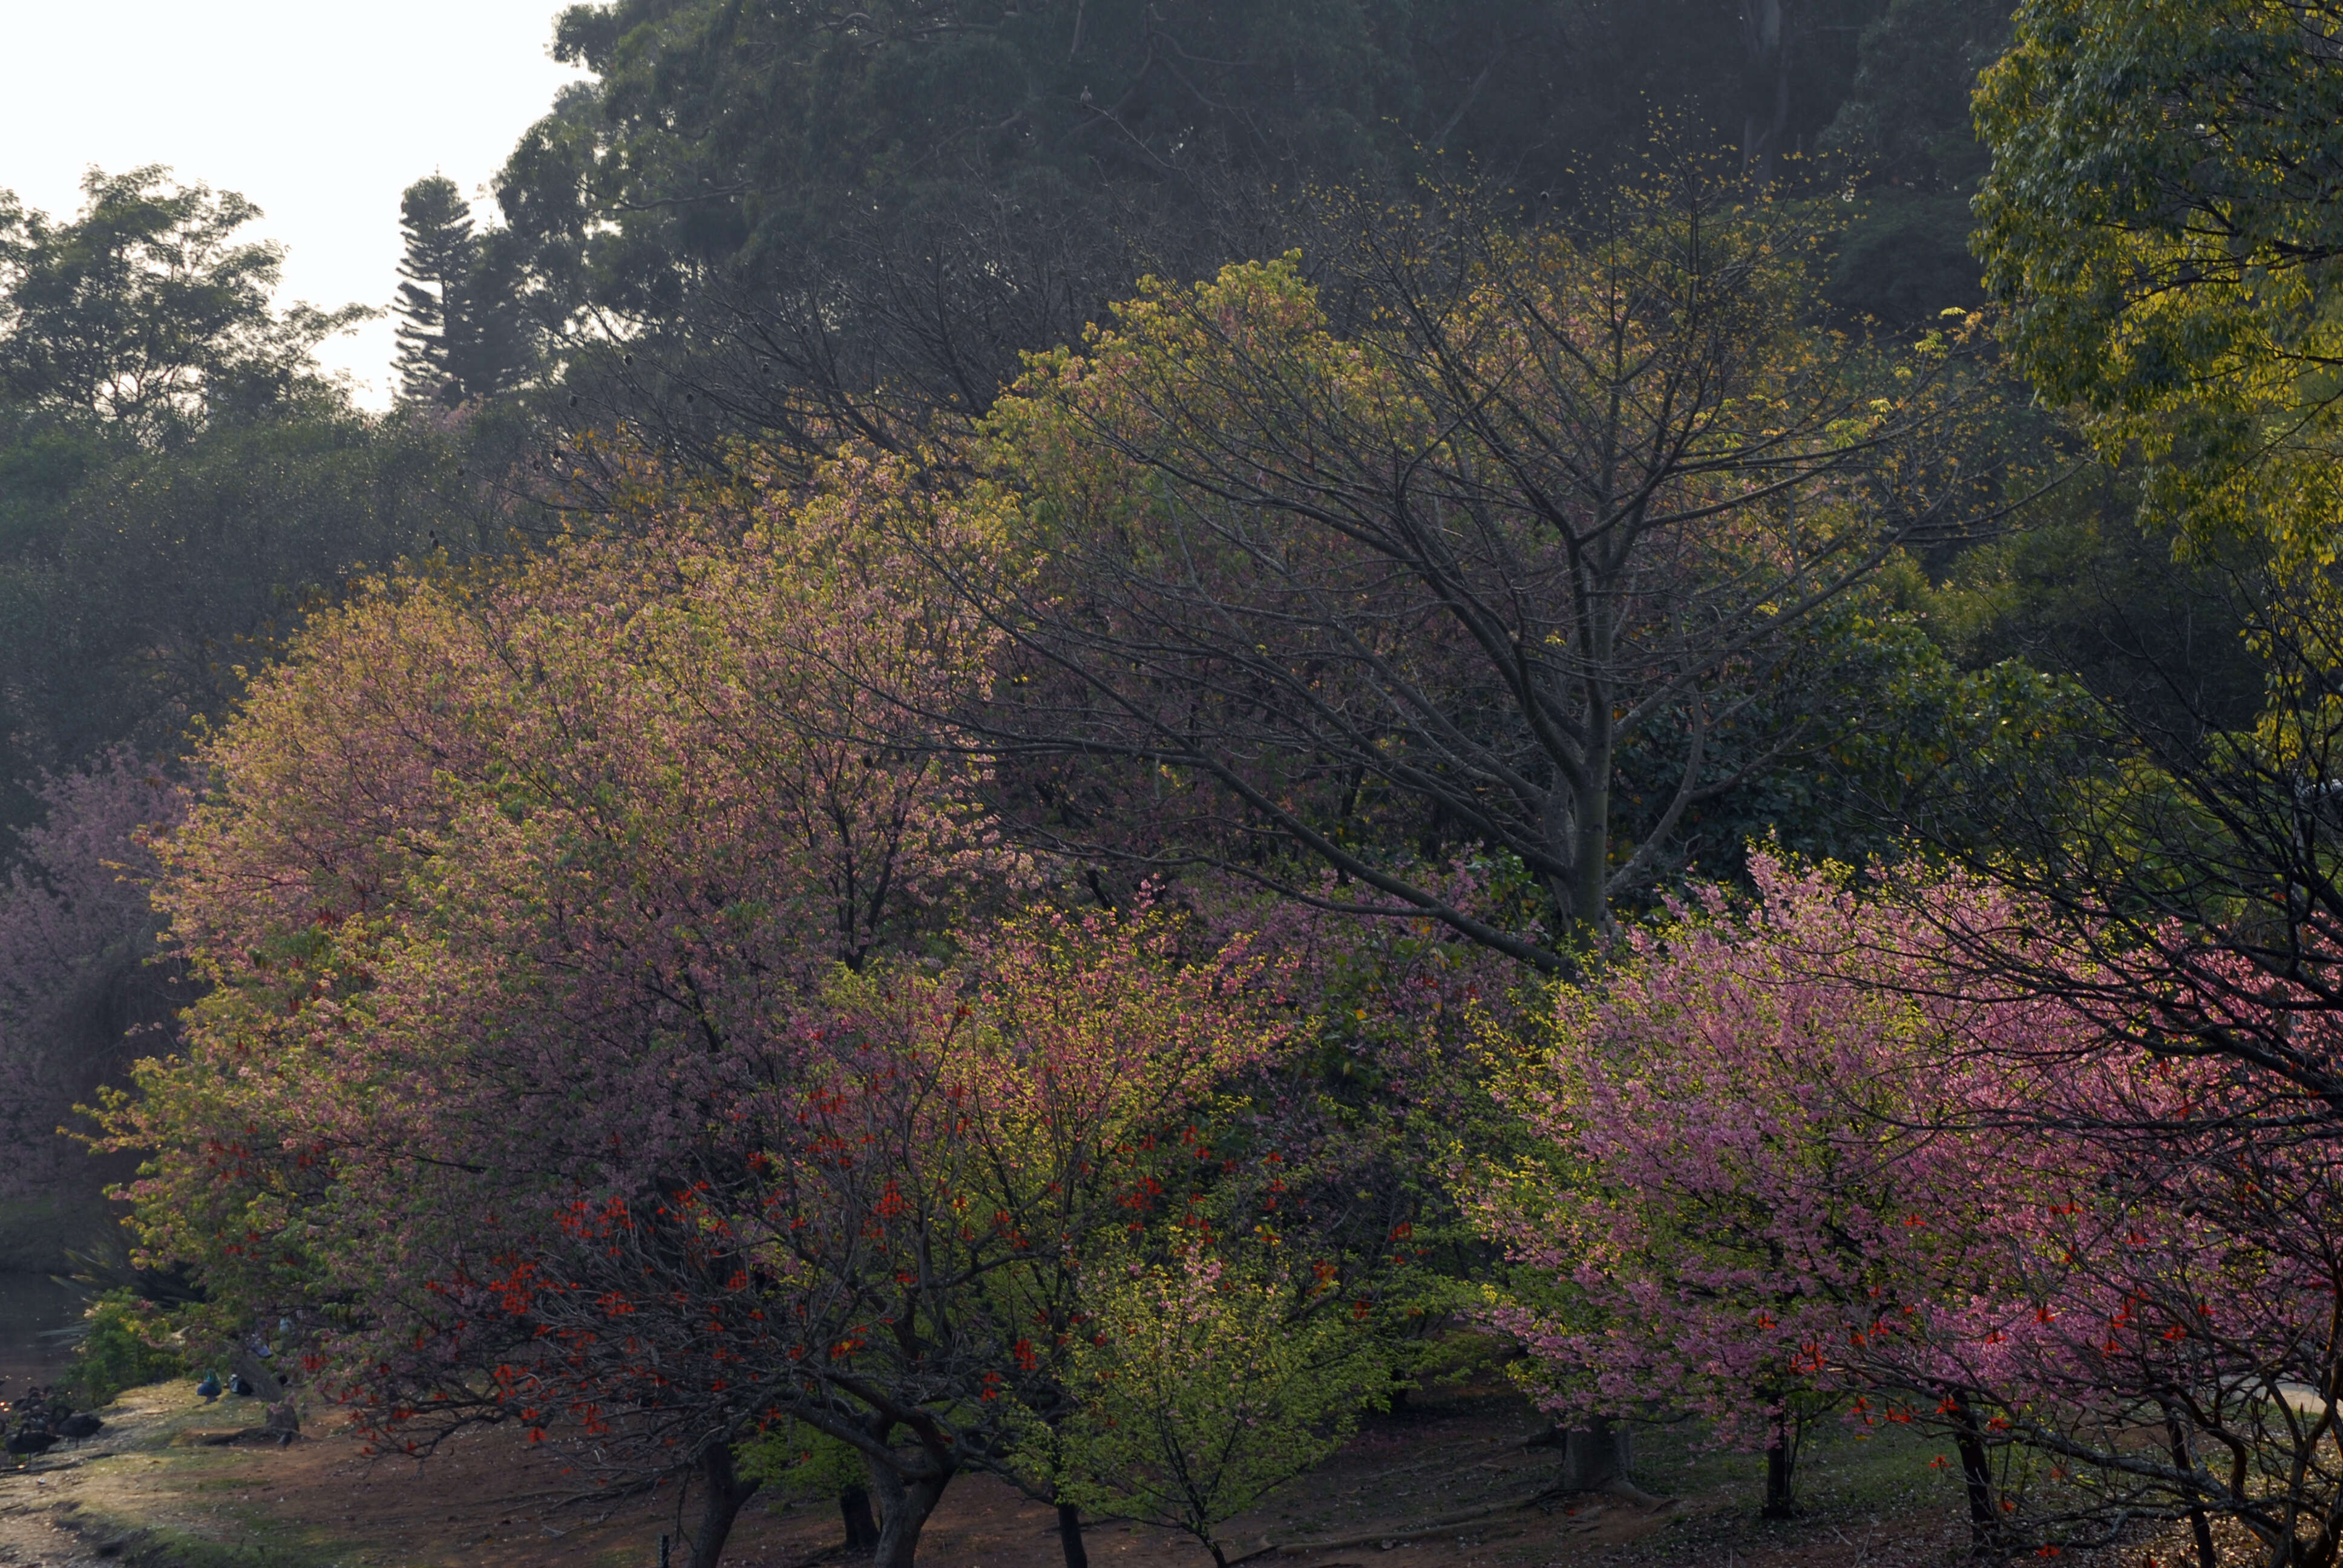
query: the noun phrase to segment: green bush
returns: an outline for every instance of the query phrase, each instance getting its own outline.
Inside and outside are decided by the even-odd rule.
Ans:
[[[126,1288],[117,1288],[97,1297],[85,1313],[84,1331],[62,1381],[77,1403],[91,1409],[107,1404],[126,1389],[183,1374],[186,1369],[183,1356],[166,1340],[167,1329],[158,1309]]]
[[[835,1498],[841,1490],[867,1486],[870,1473],[861,1454],[848,1443],[790,1420],[739,1444],[735,1452],[739,1475],[760,1481],[790,1502],[813,1503]]]

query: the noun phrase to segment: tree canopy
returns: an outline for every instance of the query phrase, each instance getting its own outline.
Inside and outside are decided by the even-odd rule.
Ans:
[[[877,0],[866,6],[619,0],[564,12],[554,47],[584,71],[497,176],[493,222],[437,175],[406,191],[399,401],[369,413],[314,357],[350,313],[285,306],[250,204],[150,168],[92,176],[69,220],[0,201],[0,723],[15,835],[0,885],[0,1131],[40,1147],[5,1172],[19,1189],[73,1169],[60,1119],[114,1161],[145,1266],[184,1285],[106,1319],[207,1354],[265,1343],[401,1454],[487,1426],[555,1448],[579,1487],[693,1489],[693,1568],[715,1568],[761,1488],[838,1504],[851,1552],[908,1568],[944,1496],[981,1472],[1051,1510],[1068,1568],[1100,1516],[1152,1524],[1232,1561],[1231,1523],[1448,1376],[1511,1383],[1555,1430],[1554,1489],[1630,1484],[1629,1430],[1662,1428],[1746,1453],[1753,1503],[1795,1529],[1809,1442],[1917,1432],[1980,1560],[2081,1549],[2341,1563],[2343,900],[2332,316],[2337,17],[2261,0]]]
[[[1978,200],[1978,244],[1992,290],[2011,308],[2006,337],[2023,367],[2049,397],[2077,406],[2108,450],[2138,442],[2148,460],[2152,493],[2168,510],[2217,531],[2268,537],[2311,559],[2323,557],[2332,514],[2335,328],[2323,287],[2338,249],[2330,191],[2338,157],[2333,41],[2343,21],[2327,5],[2209,0],[2183,6],[2030,3],[2019,10],[2016,45],[1985,79],[1977,119],[1996,162]]]
[[[84,210],[68,223],[26,209],[11,195],[0,195],[0,413],[62,421],[94,420],[158,443],[214,416],[249,415],[293,395],[315,372],[308,355],[317,343],[367,313],[360,307],[324,312],[303,305],[279,313],[274,302],[282,260],[281,246],[236,237],[260,212],[240,196],[176,183],[160,165],[111,176],[94,169],[84,178]]]

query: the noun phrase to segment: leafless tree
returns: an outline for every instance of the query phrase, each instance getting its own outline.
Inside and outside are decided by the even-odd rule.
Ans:
[[[1549,971],[1569,968],[1572,944],[1607,923],[1609,900],[1659,870],[1683,815],[1796,745],[1812,704],[1864,698],[1811,689],[1816,638],[1899,548],[1976,525],[2008,504],[2006,487],[1973,456],[1980,422],[1993,417],[1990,374],[1963,326],[1913,346],[1826,330],[1815,276],[1834,215],[1695,171],[1647,177],[1573,226],[1522,234],[1469,199],[1416,210],[1348,206],[1347,243],[1303,276],[1299,258],[1235,269],[1195,287],[1156,286],[1079,351],[1039,365],[993,417],[989,460],[1023,502],[1029,552],[1011,571],[939,565],[1011,634],[1017,662],[985,701],[956,717],[1028,787],[1027,825],[1067,846],[1159,865],[1202,859],[1337,909],[1432,914],[1463,935]],[[1460,844],[1514,857],[1544,893],[1544,916],[1502,923],[1437,886],[1429,863]],[[1672,775],[1636,842],[1619,840],[1621,759],[1639,747]],[[1112,818],[1145,830],[1109,841]]]

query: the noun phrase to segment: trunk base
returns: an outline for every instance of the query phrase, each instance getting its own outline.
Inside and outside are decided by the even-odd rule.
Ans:
[[[850,1554],[868,1554],[876,1551],[880,1536],[879,1528],[872,1512],[870,1492],[863,1486],[848,1486],[840,1489],[839,1499],[845,1533],[845,1551]]]
[[[1604,1417],[1594,1417],[1586,1429],[1573,1429],[1562,1434],[1564,1462],[1558,1484],[1565,1491],[1601,1491],[1626,1479],[1632,1457],[1631,1431]]]
[[[1055,1505],[1061,1549],[1066,1568],[1089,1568],[1086,1547],[1082,1538],[1080,1509],[1075,1505],[1062,1503]]]
[[[927,1473],[907,1477],[890,1466],[871,1462],[871,1491],[879,1504],[879,1537],[872,1554],[873,1568],[914,1568],[919,1537],[954,1473],[942,1465]]]
[[[761,1481],[743,1481],[736,1473],[729,1444],[719,1444],[701,1460],[701,1479],[706,1490],[699,1526],[691,1542],[691,1568],[717,1568],[726,1542],[741,1507],[760,1489]]]
[[[1775,1444],[1765,1450],[1766,1468],[1765,1502],[1761,1511],[1762,1517],[1771,1520],[1785,1520],[1795,1517],[1798,1512],[1792,1488],[1793,1452],[1786,1440],[1777,1437]]]

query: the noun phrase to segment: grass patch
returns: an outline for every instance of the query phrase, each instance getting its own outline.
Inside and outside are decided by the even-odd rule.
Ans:
[[[1636,1429],[1632,1477],[1639,1487],[1683,1503],[1665,1529],[1645,1541],[1617,1549],[1624,1559],[1681,1556],[1693,1543],[1731,1543],[1742,1550],[1795,1541],[1818,1527],[1857,1538],[1870,1523],[1934,1507],[1966,1506],[1959,1474],[1946,1441],[1908,1426],[1853,1430],[1834,1420],[1818,1424],[1801,1445],[1794,1483],[1800,1515],[1785,1522],[1762,1519],[1765,1456],[1716,1447],[1706,1422],[1686,1421]]]
[[[198,1528],[149,1519],[130,1521],[108,1510],[80,1505],[65,1515],[70,1528],[94,1545],[114,1544],[121,1561],[136,1568],[337,1568],[349,1558],[349,1543],[321,1539],[315,1533],[286,1527],[255,1504],[245,1508],[211,1510],[222,1535],[206,1534]]]

